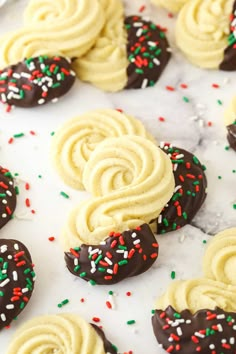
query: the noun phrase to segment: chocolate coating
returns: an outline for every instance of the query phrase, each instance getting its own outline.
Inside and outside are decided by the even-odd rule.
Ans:
[[[205,168],[195,156],[186,150],[175,147],[167,143],[161,144],[161,149],[170,156],[173,166],[173,171],[175,179],[175,191],[171,199],[165,207],[157,220],[157,233],[160,234],[176,230],[191,222],[205,200],[206,196],[207,180],[204,171]]]
[[[236,69],[236,2],[235,0],[233,7],[230,26],[229,46],[225,49],[224,53],[224,57],[223,61],[220,65],[220,70],[229,71],[235,71]]]
[[[235,123],[228,126],[227,127],[228,133],[227,138],[232,149],[234,149],[236,152],[236,120]]]
[[[226,312],[218,308],[211,310],[204,309],[197,312],[193,315],[189,310],[185,310],[178,314],[170,305],[165,311],[160,310],[156,310],[152,319],[153,330],[158,342],[168,353],[177,354],[190,354],[199,352],[203,354],[235,354],[236,342],[236,328],[235,324],[236,318],[236,313],[232,312]]]
[[[108,341],[102,329],[100,328],[96,325],[91,323],[91,324],[97,333],[101,338],[103,341],[104,345],[104,349],[106,353],[112,354],[116,354],[117,352],[117,351],[114,345],[112,345],[112,343]]]
[[[127,52],[129,63],[127,70],[128,80],[126,87],[126,89],[132,89],[145,88],[149,86],[153,86],[158,80],[170,59],[171,55],[169,45],[164,32],[155,24],[139,16],[130,16],[125,19],[125,25],[128,33]]]
[[[50,101],[55,100],[67,93],[75,82],[75,74],[71,69],[70,62],[66,59],[62,57],[56,57],[50,58],[46,56],[39,56],[41,57],[31,58],[10,66],[1,71],[0,72],[0,98],[2,102],[12,106],[12,105],[20,107],[33,107],[38,105],[42,105]]]
[[[150,268],[158,256],[158,245],[149,225],[144,224],[141,226],[132,230],[125,231],[121,234],[112,232],[103,242],[98,245],[82,245],[65,253],[65,259],[68,270],[73,274],[87,281],[92,281],[93,283],[105,285],[117,283],[125,278],[141,274]]]
[[[14,187],[14,182],[9,171],[5,169],[0,166],[0,230],[11,218],[16,206],[16,193]]]
[[[10,239],[0,239],[0,329],[10,324],[13,319],[18,316],[27,304],[32,294],[34,287],[34,282],[35,274],[32,267],[32,262],[30,254],[27,248],[21,242]]]

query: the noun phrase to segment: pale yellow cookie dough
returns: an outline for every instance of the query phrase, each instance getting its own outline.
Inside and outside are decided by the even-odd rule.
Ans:
[[[180,10],[186,2],[191,1],[189,0],[151,0],[152,3],[157,6],[163,7],[172,12],[175,13],[179,12]]]
[[[83,182],[87,191],[88,191],[94,196],[81,203],[73,209],[69,216],[63,232],[62,239],[63,246],[65,250],[75,247],[83,243],[88,244],[98,244],[106,238],[111,231],[123,232],[124,230],[131,229],[144,223],[148,223],[153,219],[157,218],[163,208],[173,194],[174,186],[174,180],[171,161],[167,155],[151,141],[143,137],[131,135],[114,138],[109,138],[103,141],[92,153],[85,167],[83,175]]]
[[[57,315],[49,315],[33,318],[20,327],[16,332],[13,337],[6,354],[44,354],[48,353],[67,354],[105,354],[103,341],[90,324],[76,314],[59,314]]]
[[[223,60],[224,51],[228,45],[228,38],[230,31],[230,15],[232,12],[234,0],[191,0],[185,4],[179,14],[176,27],[176,39],[177,45],[190,62],[202,68],[217,69]]]
[[[104,24],[105,20],[104,12],[99,0],[58,0],[54,1],[48,0],[31,0],[25,14],[25,21],[27,24],[22,28],[14,32],[8,33],[0,38],[0,68],[16,63],[24,59],[40,55],[61,55],[71,58],[82,56],[93,46]]]
[[[225,126],[228,126],[232,124],[236,121],[236,95],[232,100],[229,106],[226,110],[224,116],[224,120]]]
[[[86,164],[93,150],[105,139],[109,137],[115,137],[132,134],[142,136],[154,141],[154,139],[145,129],[142,123],[138,120],[130,116],[112,109],[100,109],[91,111],[67,121],[58,129],[52,139],[51,152],[52,160],[56,170],[65,183],[75,189],[85,189],[82,180],[82,174]]]
[[[73,68],[81,80],[89,82],[93,84],[102,90],[114,92],[123,89],[128,81],[127,68],[129,63],[128,61],[126,48],[127,36],[126,30],[124,24],[124,7],[121,0],[101,0],[101,3],[104,9],[106,21],[105,20],[105,25],[94,46],[90,51],[81,58],[73,62]]]
[[[208,246],[205,253],[203,260],[203,272],[205,277],[223,282],[228,285],[236,285],[236,228],[232,228],[223,231],[213,237]]]
[[[225,284],[224,283],[204,278],[194,278],[196,279],[174,281],[170,285],[164,295],[157,300],[155,304],[155,309],[165,310],[170,304],[176,311],[180,312],[184,310],[189,309],[192,314],[202,309],[214,310],[216,306],[225,311],[234,312],[236,311],[236,286]]]

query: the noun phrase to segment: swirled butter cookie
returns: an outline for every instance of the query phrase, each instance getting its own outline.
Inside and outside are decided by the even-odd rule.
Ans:
[[[206,278],[208,278],[223,282],[223,283],[228,284],[236,285],[236,228],[230,228],[232,229],[227,229],[214,236],[208,245],[203,260],[203,271]]]
[[[85,166],[83,173],[83,183],[87,191],[91,193],[92,197],[79,204],[70,212],[63,234],[62,240],[66,251],[82,244],[95,245],[103,241],[111,231],[120,232],[137,227],[142,224],[148,223],[159,215],[164,206],[171,197],[174,189],[174,179],[171,162],[167,155],[152,142],[144,137],[130,135],[106,139],[98,145],[91,155]]]
[[[16,192],[14,186],[14,182],[10,173],[9,170],[6,169],[0,166],[0,229],[11,219],[14,211],[16,207]]]
[[[3,103],[20,107],[32,107],[44,104],[50,101],[54,101],[68,92],[74,83],[75,79],[75,74],[71,69],[69,60],[61,57],[56,57],[50,58],[46,56],[39,56],[41,57],[27,59],[15,65],[12,65],[0,71],[0,98]]]
[[[206,196],[207,182],[206,176],[204,172],[205,168],[196,156],[183,149],[175,147],[168,143],[162,143],[160,146],[165,153],[170,157],[173,167],[173,171],[175,179],[175,190],[172,197],[159,216],[157,222],[157,233],[161,234],[175,230],[180,228],[191,222],[205,200]]]
[[[159,246],[148,224],[144,224],[132,230],[127,230],[122,233],[116,232],[110,232],[107,238],[98,245],[87,245],[83,244],[79,247],[71,248],[70,251],[65,253],[65,260],[68,268],[71,273],[87,281],[98,284],[114,284],[128,277],[139,275],[149,269],[156,260],[158,256],[158,252]]]
[[[5,34],[0,40],[0,68],[2,69],[8,66],[19,62],[26,58],[36,57],[40,55],[61,55],[64,57],[74,58],[79,57],[86,53],[94,44],[104,24],[104,12],[99,0],[59,0],[55,1],[47,0],[31,0],[28,5],[25,14],[25,26],[13,32]]]
[[[225,112],[224,119],[225,125],[227,129],[228,133],[227,138],[231,147],[236,151],[236,97],[234,97],[229,106]]]
[[[28,250],[21,242],[10,239],[0,239],[0,329],[10,324],[13,319],[20,314],[28,303],[32,294],[34,287],[35,274],[32,267],[32,262],[30,254]]]
[[[236,290],[235,286],[208,279],[199,278],[185,281],[176,281],[171,284],[164,295],[156,301],[154,314],[152,318],[153,330],[159,344],[169,353],[184,353],[188,354],[198,352],[208,354],[235,353],[235,335],[236,327],[235,323],[236,317],[236,302],[235,298]]]
[[[190,62],[202,68],[227,70],[228,71],[236,70],[236,53],[235,49],[236,37],[235,24],[236,26],[236,2],[233,0],[191,0],[186,3],[180,12],[177,22],[176,31],[176,39],[178,47],[180,48]]]
[[[157,6],[163,7],[172,12],[175,13],[179,12],[180,10],[187,1],[190,1],[188,0],[151,0],[152,3]]]
[[[39,353],[44,354],[48,353],[69,354],[113,354],[117,353],[115,348],[106,338],[102,330],[95,325],[87,323],[86,321],[77,315],[64,313],[65,314],[48,315],[37,317],[30,320],[20,327],[13,337],[6,354],[24,354]]]
[[[125,114],[111,109],[99,109],[84,114],[67,121],[58,129],[52,139],[51,155],[55,168],[65,183],[76,189],[85,189],[82,180],[82,175],[86,164],[93,150],[105,139],[109,137],[118,137],[124,135],[137,135],[142,136],[154,141],[154,139],[147,132],[141,122],[131,116]]]

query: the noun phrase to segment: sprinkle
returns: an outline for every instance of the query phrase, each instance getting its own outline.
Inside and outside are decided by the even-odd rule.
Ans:
[[[67,299],[64,300],[56,306],[58,306],[58,308],[60,308],[69,303],[69,300]]]
[[[60,195],[67,199],[69,199],[69,195],[62,191],[61,190]]]
[[[189,101],[189,97],[188,99],[185,95],[183,98],[184,103],[185,102],[188,103]]]
[[[132,294],[129,290],[127,293],[126,291],[126,296],[130,297]]]
[[[218,98],[217,102],[220,106],[221,105],[224,103],[219,99]]]
[[[136,321],[134,320],[129,320],[125,323],[127,323],[127,325],[131,325],[136,323]]]
[[[52,236],[47,239],[52,242],[53,241],[55,240],[55,237]]]
[[[177,272],[173,271],[171,273],[171,279],[173,279],[173,281],[176,277],[176,273]]]
[[[16,138],[20,138],[24,136],[26,134],[22,133],[17,133],[19,134],[14,134],[13,137]]]
[[[92,320],[93,321],[97,323],[101,321],[99,317],[93,317]]]

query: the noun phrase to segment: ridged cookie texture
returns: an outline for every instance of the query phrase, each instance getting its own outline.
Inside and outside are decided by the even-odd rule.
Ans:
[[[215,69],[219,68],[224,58],[224,51],[228,45],[228,39],[230,32],[230,17],[233,8],[234,0],[191,0],[185,4],[179,14],[176,27],[176,40],[178,46],[190,62],[202,68]]]
[[[99,0],[59,0],[55,1],[47,0],[30,1],[25,13],[25,26],[19,29],[14,32],[8,33],[1,38],[0,45],[0,69],[21,61],[26,58],[29,58],[41,55],[60,55],[71,58],[82,56],[85,53],[93,46],[104,24],[105,19],[103,10]]]
[[[99,328],[88,323],[78,315],[63,313],[65,314],[48,315],[37,317],[30,320],[18,329],[13,337],[6,354],[40,354],[47,353],[70,354],[104,354],[108,353],[115,354],[116,351],[110,342],[107,341],[103,333]]]
[[[76,189],[84,189],[84,185],[82,179],[82,175],[86,164],[91,154],[98,145],[105,139],[111,137],[117,137],[125,135],[138,135],[154,141],[154,139],[145,129],[142,123],[138,120],[124,113],[111,109],[99,109],[97,110],[91,111],[67,121],[58,129],[52,139],[51,152],[52,160],[58,173],[66,184]]]
[[[180,10],[186,2],[191,1],[189,0],[151,0],[152,3],[157,6],[163,7],[172,12],[175,13],[179,12]]]
[[[206,278],[214,279],[215,280],[220,281],[228,285],[236,285],[236,228],[230,228],[232,229],[227,229],[214,236],[208,245],[203,260],[203,272]]]
[[[127,80],[127,72],[128,60],[126,52],[127,35],[124,24],[124,8],[121,0],[100,0],[105,13],[105,24],[93,48],[83,56],[73,62],[73,67],[78,76],[81,80],[93,83],[96,86],[106,91],[119,91],[125,87]]]
[[[158,216],[166,202],[171,198],[174,188],[174,180],[171,163],[167,155],[151,141],[142,137],[130,135],[114,138],[109,138],[103,141],[94,151],[90,156],[83,173],[83,183],[87,191],[91,193],[93,197],[81,203],[73,209],[69,216],[64,230],[62,239],[65,250],[76,247],[82,244],[98,244],[106,238],[110,231],[121,232],[125,230],[134,228],[142,224],[147,223]]]
[[[230,285],[210,279],[204,278],[196,278],[188,280],[178,280],[171,283],[166,292],[155,302],[155,309],[165,310],[169,306],[171,306],[178,312],[188,309],[193,314],[198,311],[204,309],[214,310],[217,306],[218,307],[225,311],[236,312],[236,286]]]
[[[226,110],[224,116],[224,122],[226,126],[228,133],[227,138],[232,149],[234,149],[236,152],[236,97],[234,97],[231,102],[229,106]]]

